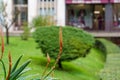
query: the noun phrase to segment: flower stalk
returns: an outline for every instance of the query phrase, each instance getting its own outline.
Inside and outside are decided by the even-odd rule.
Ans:
[[[10,75],[12,66],[12,60],[10,52],[9,53],[8,57],[9,61],[9,67],[8,74],[6,78],[6,80],[9,80]]]
[[[1,42],[1,50],[0,61],[2,65],[4,73],[4,80],[6,77],[6,70],[5,65],[2,59],[3,58],[4,50],[4,43],[3,32],[1,28],[0,29]]]
[[[46,73],[48,67],[50,63],[50,57],[48,53],[47,54],[47,63],[43,73],[41,77],[41,80],[42,80],[43,77]]]
[[[1,54],[0,59],[2,59],[4,52],[4,42],[2,29],[0,29],[1,42]]]
[[[60,46],[58,55],[56,60],[54,64],[51,68],[50,71],[40,80],[45,80],[54,70],[61,57],[62,52],[63,44],[62,31],[62,27],[60,27],[59,32],[59,46]]]

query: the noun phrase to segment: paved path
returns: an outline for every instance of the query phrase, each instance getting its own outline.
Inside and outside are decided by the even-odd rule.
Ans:
[[[114,54],[108,54],[107,56],[107,60],[103,70],[101,70],[100,75],[102,79],[100,80],[120,80],[120,54],[116,54],[118,53]]]

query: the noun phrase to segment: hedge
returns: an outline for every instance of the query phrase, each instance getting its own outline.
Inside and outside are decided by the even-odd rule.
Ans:
[[[95,41],[93,37],[94,36],[92,36],[86,32],[80,29],[68,26],[62,28],[63,36],[63,50],[62,55],[60,60],[62,61],[66,61],[64,60],[69,61],[75,59],[79,57],[85,57],[88,52],[89,54],[90,49],[92,48],[95,43]],[[33,37],[34,37],[36,42],[38,43],[38,48],[42,49],[44,55],[45,54],[46,56],[46,53],[49,53],[50,57],[56,59],[57,55],[59,51],[59,27],[55,26],[53,27],[43,27],[37,28],[35,32],[33,33]]]

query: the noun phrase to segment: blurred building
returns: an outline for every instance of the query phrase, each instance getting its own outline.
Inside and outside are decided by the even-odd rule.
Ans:
[[[119,5],[120,1],[120,0],[66,0],[66,6],[65,4],[66,8],[66,24],[68,25],[72,25],[77,27],[81,27],[86,29],[89,30],[95,30],[93,31],[97,30],[108,31],[119,30],[120,28],[120,3]]]
[[[49,16],[51,20],[51,21],[55,22],[52,24],[56,24],[57,18],[57,11],[56,13],[57,9],[57,3],[56,1],[58,0],[4,0],[4,3],[7,4],[6,11],[8,14],[8,17],[11,18],[13,17],[9,17],[9,16],[13,16],[11,15],[15,13],[13,12],[20,11],[20,13],[16,18],[15,23],[11,29],[10,30],[11,32],[16,31],[21,31],[22,28],[21,28],[23,24],[23,22],[28,22],[31,26],[31,23],[33,19],[34,18],[40,15],[43,16]]]
[[[70,25],[75,27],[84,28],[82,29],[97,31],[95,30],[106,31],[113,31],[120,30],[120,0],[4,0],[4,2],[8,4],[7,7],[7,13],[11,14],[12,13],[15,11],[20,10],[21,13],[17,16],[16,21],[14,25],[11,29],[11,31],[17,31],[21,30],[21,27],[24,21],[31,23],[32,19],[37,16],[40,15],[44,16],[48,15],[51,17],[51,21],[54,21],[54,24],[63,26],[68,25]]]

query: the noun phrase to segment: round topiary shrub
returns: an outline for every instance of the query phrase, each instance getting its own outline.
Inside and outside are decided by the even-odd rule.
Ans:
[[[95,42],[94,38],[91,35],[80,29],[71,27],[70,26],[68,27],[64,27],[62,28],[63,40],[63,50],[62,55],[60,61],[60,62],[63,61],[68,61],[73,60],[79,57],[85,57],[87,53],[89,53],[90,50],[93,46]],[[38,43],[38,47],[42,49],[44,55],[45,54],[46,56],[46,53],[49,53],[50,57],[56,59],[57,55],[59,52],[59,27],[39,27],[41,28],[37,28],[33,35],[35,39],[35,41]]]

